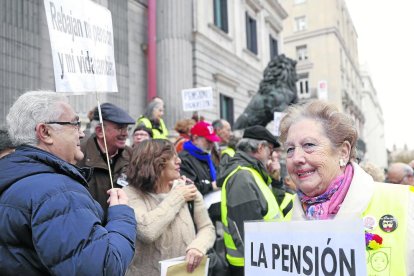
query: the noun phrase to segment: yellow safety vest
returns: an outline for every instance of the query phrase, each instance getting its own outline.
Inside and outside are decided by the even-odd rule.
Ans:
[[[293,208],[293,202],[296,196],[296,194],[292,194],[287,192],[285,192],[285,195],[281,204],[280,205],[280,209],[283,215],[283,221],[290,221],[292,216]]]
[[[137,126],[140,124],[144,124],[145,126],[146,127],[152,130],[153,136],[152,138],[155,139],[168,139],[168,130],[165,125],[163,119],[160,119],[160,123],[161,131],[158,129],[153,128],[152,124],[149,119],[143,116],[142,116],[137,120],[136,125]]]
[[[406,260],[405,256],[406,252],[407,232],[407,217],[408,205],[410,194],[409,189],[414,193],[414,189],[407,186],[384,183],[375,183],[376,189],[367,209],[363,212],[364,224],[366,220],[374,222],[374,228],[367,232],[380,235],[383,239],[382,247],[378,249],[366,251],[367,263],[367,273],[369,276],[374,275],[406,275]],[[395,229],[391,232],[387,232],[381,229],[385,222],[390,226],[392,222],[396,222]]]
[[[221,151],[221,155],[223,156],[225,154],[229,155],[230,157],[234,157],[235,153],[235,150],[232,148],[228,147],[226,148]]]
[[[227,216],[227,200],[226,185],[230,177],[234,175],[237,171],[242,170],[246,170],[250,172],[254,178],[254,179],[260,190],[263,194],[267,202],[268,210],[266,214],[263,218],[266,221],[271,221],[282,217],[276,200],[271,190],[268,185],[263,179],[261,175],[253,168],[239,166],[229,174],[226,178],[223,183],[221,197],[221,213],[224,232],[224,241],[227,253],[226,252],[226,257],[231,265],[240,267],[244,265],[244,252],[238,251],[233,239],[229,231]]]

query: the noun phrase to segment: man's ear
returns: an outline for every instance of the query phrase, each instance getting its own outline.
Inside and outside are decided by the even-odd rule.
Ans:
[[[37,125],[35,129],[37,138],[43,143],[48,145],[53,144],[53,139],[50,134],[50,130],[47,126],[46,124],[41,123]]]
[[[96,125],[95,129],[95,133],[98,138],[103,139],[103,134],[102,127],[99,123],[98,125]]]

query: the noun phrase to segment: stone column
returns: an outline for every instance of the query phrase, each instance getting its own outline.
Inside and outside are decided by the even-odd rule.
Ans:
[[[174,126],[175,122],[180,119],[188,116],[182,110],[181,89],[190,88],[193,86],[193,59],[192,30],[193,0],[159,0],[157,3],[157,95],[163,98],[165,103],[165,112],[164,119],[170,132]]]

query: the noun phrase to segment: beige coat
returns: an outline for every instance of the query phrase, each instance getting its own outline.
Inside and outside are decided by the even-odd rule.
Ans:
[[[197,226],[197,235],[196,235],[192,218],[189,211],[188,206],[183,197],[177,190],[171,190],[161,202],[154,195],[144,194],[132,187],[128,186],[124,189],[129,198],[129,205],[134,209],[137,222],[137,234],[135,254],[134,258],[127,271],[127,275],[131,275],[160,276],[160,268],[159,261],[185,255],[188,249],[194,248],[204,253],[213,246],[215,238],[215,230],[206,210],[204,204],[201,194],[197,192],[197,197],[194,203],[194,219]]]

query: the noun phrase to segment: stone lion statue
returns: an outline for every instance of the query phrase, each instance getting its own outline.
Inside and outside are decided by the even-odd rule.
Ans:
[[[262,80],[260,84],[259,91],[254,96],[244,111],[235,122],[233,129],[243,129],[250,126],[257,125],[266,126],[269,122],[273,120],[273,115],[275,111],[282,112],[291,104],[298,102],[296,86],[297,77],[296,70],[296,62],[282,54],[271,60],[264,71]]]

